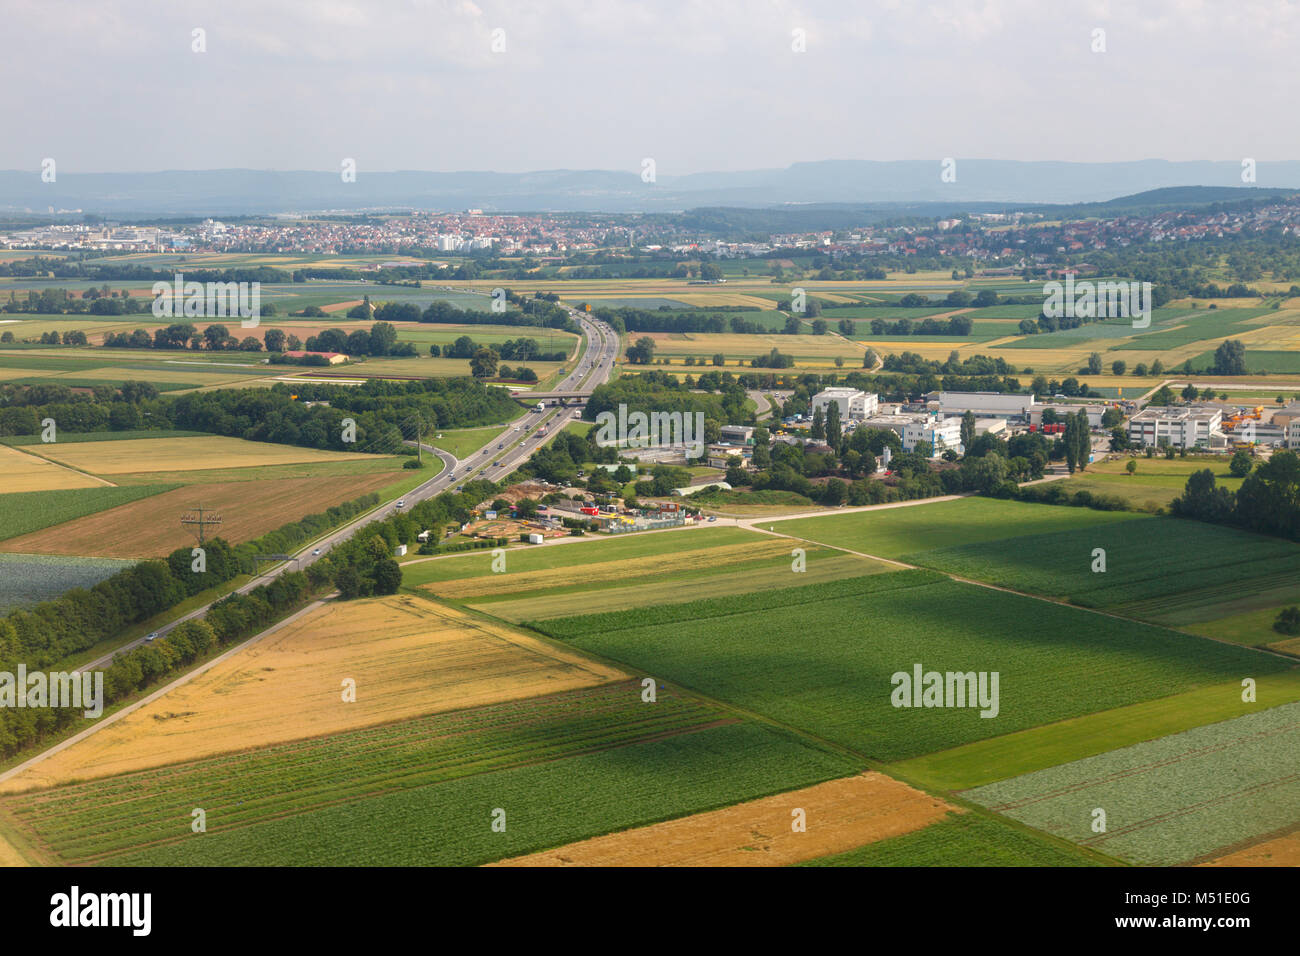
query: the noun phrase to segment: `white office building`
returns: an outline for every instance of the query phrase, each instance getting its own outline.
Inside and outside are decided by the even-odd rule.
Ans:
[[[1133,416],[1129,423],[1129,438],[1131,443],[1137,446],[1157,446],[1166,442],[1169,446],[1192,448],[1198,446],[1209,447],[1212,433],[1219,431],[1223,416],[1222,408],[1210,405],[1198,405],[1179,407],[1149,406]]]
[[[902,433],[902,445],[905,452],[913,452],[918,442],[929,442],[932,447],[932,456],[937,457],[949,448],[961,454],[961,417],[933,417],[925,416],[905,424]]]
[[[859,421],[875,414],[879,407],[879,395],[845,387],[827,388],[813,396],[812,407],[814,414],[820,408],[825,418],[829,404],[834,403],[839,406],[840,421],[845,422],[851,420]]]

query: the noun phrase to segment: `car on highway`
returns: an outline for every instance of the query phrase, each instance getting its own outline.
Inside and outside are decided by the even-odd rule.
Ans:
[[[312,555],[315,556],[319,556],[322,552],[321,548],[317,548],[313,550]]]
[[[504,443],[499,443],[497,447],[499,451],[500,450],[504,447]]]
[[[396,503],[396,508],[400,509],[404,507],[405,503],[403,499],[399,499]]]

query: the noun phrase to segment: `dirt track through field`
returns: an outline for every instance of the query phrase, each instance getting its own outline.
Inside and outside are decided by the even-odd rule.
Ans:
[[[883,774],[870,772],[716,810],[600,837],[491,864],[495,866],[784,866],[850,850],[870,843],[916,831],[959,809]],[[806,813],[806,832],[794,832],[792,810],[800,808]]]

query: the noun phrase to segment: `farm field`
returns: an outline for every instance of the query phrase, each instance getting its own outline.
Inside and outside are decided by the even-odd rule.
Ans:
[[[1203,640],[1148,625],[1098,617],[1083,610],[952,581],[926,571],[906,571],[718,599],[531,622],[542,633],[660,679],[678,683],[883,761],[897,760],[1229,680],[1248,667],[1253,675],[1286,670],[1285,662],[1259,652]],[[891,705],[892,674],[911,671],[918,661],[927,669],[999,672],[1002,697],[996,717],[980,718],[978,708],[897,708]]]
[[[1207,469],[1214,473],[1217,485],[1235,491],[1244,479],[1232,476],[1228,470],[1228,459],[1195,457],[1172,459],[1146,458],[1139,454],[1091,463],[1087,470],[1065,480],[1062,487],[1071,492],[1086,490],[1094,494],[1112,495],[1123,498],[1135,506],[1148,508],[1167,507],[1172,500],[1182,494],[1188,477],[1194,472]],[[1130,458],[1137,462],[1137,471],[1130,476],[1124,468]]]
[[[639,683],[631,681],[443,714],[47,790],[0,800],[0,819],[59,862],[126,864],[245,865],[472,865],[842,777],[862,768],[844,757],[807,747],[785,733],[738,721],[713,705],[665,692],[653,708],[641,703]],[[189,810],[199,804],[207,810],[207,834],[192,840]],[[493,832],[492,808],[505,812],[506,831]]]
[[[779,558],[747,564],[682,571],[666,577],[630,580],[615,586],[608,584],[592,588],[579,584],[513,599],[474,600],[469,607],[514,623],[586,613],[597,606],[603,612],[670,603],[679,603],[726,597],[764,589],[788,587],[794,580],[789,552],[785,550]],[[807,569],[797,579],[803,585],[889,571],[891,567],[869,559],[811,547],[807,552]]]
[[[147,472],[175,472],[208,469],[338,461],[358,461],[373,457],[351,452],[341,452],[249,441],[238,438],[211,435],[200,438],[158,438],[117,441],[76,443],[64,447],[55,443],[31,448],[50,460],[95,474],[114,475]]]
[[[569,566],[530,571],[511,571],[507,564],[507,572],[475,578],[440,582],[425,588],[443,600],[461,601],[476,598],[523,594],[539,591],[546,592],[572,585],[574,576]],[[692,568],[674,551],[651,557],[625,558],[582,565],[579,584],[584,588],[639,578],[650,578]],[[712,568],[777,558],[789,566],[790,549],[784,541],[767,539],[714,547],[695,553],[694,558]]]
[[[943,867],[1080,866],[1101,865],[1098,859],[1049,839],[1033,831],[1013,826],[999,819],[972,813],[955,813],[916,832],[869,844],[850,851],[809,861],[804,866],[881,867],[915,867],[936,866]]]
[[[496,866],[784,866],[839,852],[920,829],[945,816],[952,809],[948,804],[879,773],[873,772],[821,783],[812,787],[571,844],[540,853],[504,860]],[[792,809],[803,809],[808,832],[792,832]]]
[[[1088,509],[1045,505],[969,496],[963,499],[847,513],[829,512],[824,516],[773,522],[771,526],[779,533],[891,559],[937,547],[993,541],[1006,537],[1010,531],[1025,534],[1048,534],[1132,520],[1138,516],[1122,512],[1101,512]]]
[[[108,486],[112,483],[77,471],[18,448],[0,445],[0,484],[6,492],[33,492],[85,488],[100,488]]]
[[[249,541],[304,515],[320,513],[333,506],[385,488],[403,477],[403,472],[376,472],[351,476],[345,484],[332,477],[298,478],[194,484],[181,486],[151,485],[115,489],[139,498],[141,493],[153,495],[0,542],[0,550],[42,554],[86,554],[110,557],[160,557],[193,543],[192,531],[179,523],[181,515],[199,505],[217,510],[224,520],[217,534],[231,544]]]
[[[86,557],[67,557],[33,554],[8,553],[0,555],[0,613],[52,599],[74,588],[88,588],[128,566],[134,562]]]
[[[698,527],[628,535],[617,538],[585,537],[546,547],[512,549],[507,555],[508,573],[513,574],[623,560],[632,560],[660,555],[688,552],[744,542],[758,543],[766,537],[745,529],[733,527]],[[488,553],[472,553],[465,555],[404,563],[404,587],[417,587],[433,583],[491,576],[492,556]]]
[[[144,769],[439,712],[594,685],[624,677],[617,670],[549,646],[529,636],[411,596],[401,595],[325,606],[274,631],[194,679],[3,783],[0,789],[11,791]],[[355,680],[356,702],[342,702],[341,680]]]
[[[0,541],[27,535],[36,531],[172,490],[176,485],[158,484],[149,486],[123,487],[99,486],[88,488],[19,492],[0,495]],[[32,553],[43,553],[41,548],[35,548]]]
[[[1229,721],[1205,726],[968,791],[964,796],[991,809],[1058,836],[1146,865],[1174,865],[1213,855],[1217,851],[1300,823],[1300,779],[1295,758],[1300,751],[1300,703],[1291,703]],[[1095,807],[1106,810],[1105,832],[1098,834],[1091,829]]]
[[[904,561],[1013,589],[1066,599],[1073,603],[1169,625],[1182,625],[1256,607],[1277,605],[1291,591],[1300,572],[1300,546],[1284,540],[1198,522],[1166,517],[1137,517],[1132,519],[1046,534],[1023,535],[929,550],[903,556]],[[1095,548],[1105,551],[1106,572],[1092,571]]]
[[[1300,866],[1300,830],[1238,850],[1200,864],[1204,866],[1223,867],[1237,867],[1252,866],[1295,867]]]
[[[1281,704],[1300,701],[1300,667],[1257,676],[1257,702],[1243,702],[1240,679],[1211,684],[1173,695],[1061,721],[910,759],[890,766],[890,772],[941,790],[954,791],[975,787],[1038,770],[1163,736],[1261,711]]]

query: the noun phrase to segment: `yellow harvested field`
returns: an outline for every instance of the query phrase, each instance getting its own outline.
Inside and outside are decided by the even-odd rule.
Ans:
[[[0,833],[0,867],[25,867],[30,865],[26,858]]]
[[[16,448],[0,445],[0,487],[5,492],[16,492],[83,488],[103,486],[111,483],[78,472]]]
[[[267,443],[220,436],[198,436],[52,444],[30,447],[45,457],[96,474],[123,474],[171,471],[191,471],[207,469],[350,460],[372,460],[374,456]]]
[[[467,613],[408,595],[329,603],[272,632],[188,682],[6,781],[0,790],[11,792],[112,775],[452,710],[580,688],[627,678],[622,672],[557,649],[506,626],[485,622]],[[355,681],[355,702],[343,701],[345,679]]]
[[[867,844],[913,832],[959,809],[881,773],[871,772],[717,810],[592,839],[491,864],[505,866],[785,866],[854,849]],[[803,809],[807,832],[794,832],[795,809]]]
[[[1300,830],[1234,852],[1202,864],[1202,866],[1221,867],[1282,866],[1291,867],[1300,867]]]
[[[657,574],[665,574],[705,565],[711,568],[780,556],[788,559],[790,552],[789,542],[781,540],[764,540],[680,553],[672,553],[583,565],[579,568],[561,567],[516,573],[488,574],[483,576],[433,583],[421,586],[439,597],[456,600],[493,594],[517,593],[548,589],[577,583],[587,586],[603,582],[621,582],[628,579]]]

